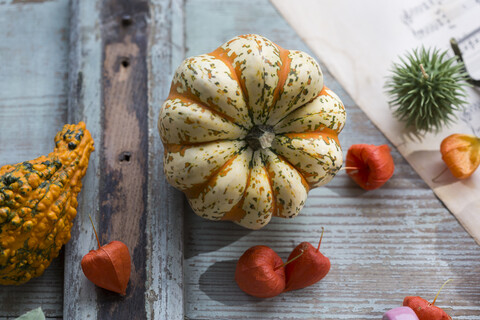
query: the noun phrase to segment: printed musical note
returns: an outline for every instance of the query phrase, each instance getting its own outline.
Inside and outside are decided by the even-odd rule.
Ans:
[[[471,133],[477,136],[480,136],[480,101],[476,101],[468,105],[462,112],[460,116],[460,119],[470,128],[472,132]]]
[[[478,27],[478,23],[480,14],[480,0],[455,0],[451,1],[443,0],[425,0],[420,2],[416,5],[408,8],[405,8],[401,14],[400,18],[403,24],[407,26],[416,39],[423,40],[430,36],[437,34],[444,34],[446,31],[456,38],[463,37],[462,30],[457,29],[458,22],[461,21],[462,26],[465,26],[465,21],[469,21],[472,26],[471,30],[475,30],[474,26]]]

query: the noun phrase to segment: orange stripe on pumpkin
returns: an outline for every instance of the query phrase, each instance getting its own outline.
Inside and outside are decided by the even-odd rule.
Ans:
[[[340,106],[341,106],[344,111],[345,109],[345,108],[342,102],[338,100],[340,99],[339,98],[332,95],[333,91],[327,87],[325,86],[324,86],[321,91],[317,97],[322,95],[331,97],[333,99],[336,101],[338,101]],[[328,92],[329,91],[331,92]]]
[[[279,78],[279,80],[273,94],[273,98],[271,106],[268,109],[268,115],[271,111],[275,106],[277,102],[283,91],[283,88],[287,79],[288,75],[290,71],[291,59],[289,56],[290,51],[283,48],[274,43],[275,47],[276,45],[279,50],[280,54],[280,59],[282,64],[280,68],[277,73]]]
[[[246,211],[243,208],[243,206],[245,198],[243,196],[240,201],[228,212],[219,220],[226,221],[234,221],[238,222],[243,219],[246,215]]]
[[[306,179],[306,177],[311,177],[315,176],[315,174],[304,171],[300,168],[295,167],[288,159],[278,154],[276,155],[280,158],[279,159],[283,161],[298,172],[301,177],[302,184],[308,192],[310,190],[314,188],[313,186],[313,182],[311,185]]]
[[[241,78],[242,71],[241,70],[242,65],[234,62],[237,56],[237,54],[230,49],[225,50],[224,48],[220,47],[207,55],[212,56],[220,60],[230,69],[232,78],[238,83],[241,89],[241,94],[247,108],[250,109],[248,102],[248,93],[246,89],[245,83],[245,79]]]
[[[217,179],[219,175],[222,176],[232,169],[227,167],[231,165],[231,163],[238,157],[238,153],[229,159],[219,168],[213,171],[204,183],[198,184],[188,189],[183,191],[187,196],[189,198],[194,199],[199,197],[202,193],[206,193],[207,189],[214,187],[216,183],[216,179]]]
[[[180,156],[184,156],[186,151],[190,148],[193,147],[197,147],[200,145],[205,144],[207,143],[199,143],[197,144],[164,144],[164,153],[180,153]],[[208,142],[208,143],[212,143],[216,141],[210,141],[212,142]]]
[[[271,169],[270,162],[267,162],[265,166],[266,171],[268,175],[268,178],[272,192],[272,202],[273,216],[278,217],[280,216],[279,212],[285,211],[283,205],[279,202],[278,204],[277,201],[278,196],[279,192],[274,188],[273,178],[275,177],[275,172]],[[280,159],[279,157],[280,161],[283,161]]]
[[[329,88],[324,85],[322,89],[317,96],[318,97],[323,95],[327,95],[333,98],[327,91],[327,90],[331,90]]]
[[[337,132],[331,129],[326,127],[322,127],[320,130],[312,132],[295,133],[291,133],[283,134],[285,136],[289,138],[290,139],[323,139],[326,144],[330,144],[330,143],[329,139],[333,139],[340,147],[340,145]]]
[[[284,157],[278,154],[275,154],[279,159],[281,161],[293,170],[297,172],[301,178],[301,182],[304,187],[308,193],[311,188],[305,177],[309,175],[308,173],[302,171],[294,166]],[[268,173],[274,176],[274,172],[270,171],[270,167],[268,164],[266,167]],[[272,183],[272,190],[274,190],[273,185]]]
[[[234,221],[238,222],[244,218],[246,214],[246,212],[243,208],[243,206],[245,199],[246,192],[250,184],[251,174],[252,169],[250,169],[248,173],[247,180],[244,192],[240,200],[237,204],[233,206],[231,210],[224,215],[221,219],[222,220]],[[252,157],[254,156],[252,153]]]
[[[244,101],[248,109],[252,110],[248,103],[248,92],[245,83],[245,79],[242,79],[242,64],[235,64],[234,60],[236,59],[237,55],[235,52],[230,52],[230,49],[226,50],[220,47],[208,54],[224,62],[228,66],[232,73],[232,77],[238,82],[243,94]],[[277,73],[279,78],[277,85],[274,91],[272,102],[267,111],[269,114],[275,105],[282,91],[290,69],[291,60],[289,57],[289,50],[284,49],[276,44],[271,42],[276,46],[280,53],[281,66]],[[260,50],[262,46],[256,38],[255,40]],[[248,35],[246,36],[239,36],[239,38],[248,39]],[[231,40],[228,44],[232,42]]]
[[[239,125],[235,121],[235,119],[221,111],[218,105],[209,100],[207,104],[201,101],[199,97],[194,94],[188,86],[185,92],[181,93],[177,92],[177,88],[181,87],[180,83],[172,84],[169,95],[167,100],[179,99],[183,102],[192,104],[193,103],[197,104],[201,108],[209,111],[229,121],[234,124]]]
[[[273,213],[273,216],[279,216],[276,211],[280,211],[284,208],[281,208],[281,203],[279,206],[276,202],[278,192],[275,190],[273,182],[273,177],[275,177],[275,173],[274,172],[270,170],[270,167],[267,162],[265,165],[265,170],[267,174],[267,179],[268,179],[271,190],[272,198],[272,207],[271,209]]]

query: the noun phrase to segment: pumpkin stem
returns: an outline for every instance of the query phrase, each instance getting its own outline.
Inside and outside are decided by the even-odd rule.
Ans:
[[[418,65],[420,66],[421,71],[424,78],[427,79],[429,78],[429,76],[426,72],[424,68],[423,64]]]
[[[247,135],[245,139],[250,147],[254,150],[265,149],[270,147],[275,137],[275,134],[273,130],[273,127],[265,125],[258,125],[253,127]]]
[[[322,231],[320,239],[317,247],[316,252],[319,252],[320,247],[324,232],[324,227],[322,227]]]
[[[91,217],[91,215],[89,215],[89,218],[91,222],[96,238],[98,245],[99,250],[101,246],[99,240],[96,230],[94,226],[93,221]]]
[[[432,303],[433,306],[439,294],[443,288],[448,282],[453,281],[453,279],[448,279],[448,280],[444,282],[444,283],[441,287],[434,299]]]
[[[286,266],[288,264],[299,258],[299,257],[303,255],[304,251],[302,249],[301,253],[288,261],[279,266],[275,268],[274,267],[274,271],[275,271],[281,268]]]

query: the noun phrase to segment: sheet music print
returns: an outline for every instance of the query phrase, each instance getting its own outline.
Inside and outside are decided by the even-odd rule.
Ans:
[[[475,136],[480,137],[480,98],[479,101],[472,103],[461,113],[460,118],[463,122],[465,122],[471,131]]]
[[[401,20],[408,28],[414,37],[421,41],[425,41],[433,38],[435,43],[438,43],[440,47],[448,47],[450,38],[454,37],[457,41],[462,52],[465,62],[470,74],[476,79],[480,79],[480,0],[424,0],[416,5],[408,8],[404,9],[401,15]]]
[[[445,42],[448,47],[449,38],[454,37],[458,40],[480,27],[480,0],[424,0],[411,7],[405,8],[401,14],[401,20],[418,40],[423,40],[438,36],[446,37]]]
[[[442,29],[453,29],[455,26],[449,16],[442,10],[443,6],[447,1],[445,0],[426,0],[428,1],[423,1],[413,7],[407,8],[402,12],[401,20],[410,30],[415,37],[420,40]]]
[[[470,75],[475,79],[480,79],[480,0],[425,0],[415,5],[404,9],[400,17],[403,24],[406,25],[414,37],[423,42],[436,43],[438,47],[449,48],[449,44],[450,38],[454,37],[457,41],[461,50],[466,67]],[[480,136],[480,89],[469,90],[469,103],[463,111],[459,114],[459,119],[464,122],[474,135]]]
[[[471,76],[475,79],[480,79],[480,24],[479,27],[463,37],[457,40],[459,47],[462,52],[463,57],[467,70]],[[480,21],[480,14],[479,19]]]

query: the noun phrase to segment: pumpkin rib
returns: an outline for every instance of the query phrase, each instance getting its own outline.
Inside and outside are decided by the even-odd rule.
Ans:
[[[286,113],[286,115],[288,115],[290,114],[299,108],[300,108],[306,104],[309,103],[314,100],[317,96],[311,99],[311,100],[304,104],[299,106],[298,107],[291,110],[288,110]],[[297,95],[295,96],[294,100],[299,100],[305,88],[305,85],[303,85],[300,87],[301,89]],[[277,121],[273,126],[279,123]]]
[[[281,192],[277,188],[286,186],[281,183],[277,183],[277,187],[275,187],[276,183],[273,181],[284,181],[289,180],[283,172],[282,173],[283,169],[279,170],[278,169],[279,177],[277,177],[274,169],[272,168],[275,166],[279,166],[279,164],[273,161],[272,157],[276,157],[281,164],[287,167],[299,177],[302,185],[305,191],[305,196],[309,191],[309,186],[307,182],[301,173],[297,170],[286,160],[281,158],[276,154],[269,150],[262,150],[262,159],[264,163],[266,171],[267,171],[272,192],[272,199],[274,206],[273,216],[277,217],[286,218],[292,218],[299,214],[301,208],[304,204],[303,200],[299,203],[297,203],[300,207],[299,211],[295,210],[294,214],[288,215],[284,214],[286,213],[285,203],[287,203],[286,199],[280,198]],[[300,196],[298,193],[290,193],[291,196],[296,199]],[[290,186],[285,189],[291,190]],[[270,152],[273,155],[269,155]],[[284,178],[282,180],[282,174]],[[295,206],[291,206],[292,209]]]
[[[279,79],[278,72],[281,68],[281,53],[278,45],[263,37],[251,34],[236,37],[224,44],[214,51],[214,55],[222,57],[223,60],[230,64],[235,72],[238,83],[242,91],[252,125],[260,125],[264,123],[266,114],[265,110],[267,105],[272,105],[274,91],[278,84]],[[242,50],[239,50],[241,46]]]
[[[164,148],[164,153],[179,153],[183,156],[186,150],[193,147],[201,147],[199,146],[210,144],[223,142],[228,141],[237,141],[241,142],[245,140],[242,139],[219,139],[217,140],[194,143],[183,143],[179,144],[173,143],[165,143],[163,144]],[[239,152],[243,151],[246,147],[246,146],[241,148],[238,152]]]
[[[271,170],[270,172],[268,163],[263,158],[262,156],[262,161],[267,173],[268,177],[269,184],[272,191],[272,208],[273,216],[277,217],[278,216],[277,211],[277,202],[276,204],[277,199],[277,195],[275,191],[273,182]]]
[[[237,81],[240,87],[241,91],[242,99],[243,99],[248,110],[248,113],[252,127],[254,124],[254,120],[251,108],[248,101],[249,97],[248,96],[248,91],[246,90],[245,79],[242,79],[240,75],[241,73],[240,66],[234,67],[234,59],[238,56],[233,52],[230,56],[229,51],[221,47],[208,54],[222,61],[231,71],[231,75],[233,79]]]
[[[175,143],[164,143],[164,152],[171,153],[179,153],[184,154],[186,150],[192,147],[197,147],[208,144],[213,143],[217,143],[225,141],[242,141],[242,139],[219,139],[217,140],[194,143],[183,143],[179,144]]]
[[[198,194],[193,194],[193,197],[187,194],[188,201],[197,214],[212,220],[222,220],[227,213],[232,212],[237,207],[242,206],[239,203],[244,197],[249,182],[250,172],[248,163],[250,162],[252,153],[249,148],[245,148],[237,157],[224,166],[221,170],[211,177],[207,185],[198,187]],[[216,190],[222,192],[223,197],[230,200],[224,202],[223,205],[217,205],[215,201],[210,201],[215,199]],[[220,179],[225,179],[220,183],[223,185],[228,184],[227,189],[217,189]],[[239,178],[244,177],[239,183],[230,180]],[[244,171],[241,173],[237,171],[243,166]],[[235,161],[238,170],[233,170]],[[211,199],[206,200],[207,197]]]
[[[328,138],[333,139],[339,146],[340,144],[338,138],[337,132],[334,130],[327,127],[321,126],[320,128],[321,130],[309,132],[303,132],[299,133],[295,132],[290,132],[279,134],[280,135],[284,136],[292,140],[295,139],[316,139],[320,136],[325,142],[325,143],[329,144]]]
[[[310,181],[306,178],[314,175],[303,170],[298,166],[297,166],[292,163],[284,156],[279,152],[275,152],[279,157],[281,156],[284,158],[301,173],[307,182]],[[274,141],[279,141],[279,137],[283,137],[291,141],[297,139],[306,140],[301,137],[302,136],[290,138],[283,134],[277,134]],[[295,150],[295,151],[308,157],[308,158],[312,158],[317,159],[309,153],[297,148],[288,148]],[[308,183],[310,189],[315,188],[318,184],[323,182],[328,176],[326,175],[321,179],[313,183]],[[322,134],[322,140],[328,145],[330,144],[328,138],[333,138],[326,134],[327,138],[325,138]],[[336,141],[338,141],[338,136],[337,139],[332,139],[340,150],[340,144]],[[333,177],[335,174],[330,170],[325,172]],[[343,163],[342,160],[339,167],[335,167],[338,171]],[[280,142],[279,145],[283,145]],[[304,133],[307,134],[309,133]]]
[[[166,101],[163,106],[159,115],[159,120],[157,124],[158,129],[161,134],[162,143],[175,143],[179,144],[202,143],[219,140],[230,139],[241,139],[246,136],[247,131],[241,127],[216,113],[211,112],[210,110],[189,100],[172,99]]]
[[[242,207],[245,200],[245,196],[249,186],[251,179],[252,168],[251,165],[253,158],[254,154],[252,151],[252,154],[251,158],[249,162],[249,168],[246,183],[245,188],[239,202],[233,206],[231,210],[224,215],[221,219],[222,220],[235,221],[240,221],[244,217],[246,213],[243,209]]]
[[[273,94],[273,99],[270,107],[266,108],[264,126],[267,122],[271,112],[275,107],[283,91],[284,86],[286,81],[288,77],[288,73],[290,69],[291,58],[289,56],[290,51],[283,48],[275,44],[280,52],[280,60],[282,61],[282,65],[277,73],[279,78],[279,80]]]
[[[273,214],[273,197],[268,196],[273,194],[273,190],[272,190],[268,180],[268,172],[263,164],[261,151],[258,150],[253,153],[251,160],[251,164],[250,177],[246,192],[243,197],[242,211],[245,213],[241,219],[235,222],[241,225],[249,227],[253,229],[258,229],[269,222]]]
[[[279,159],[285,163],[290,167],[298,172],[299,176],[301,177],[302,183],[305,188],[307,191],[308,192],[313,188],[308,182],[305,176],[305,173],[303,172],[291,163],[288,159],[281,155],[272,151]]]
[[[275,125],[274,129],[278,134],[312,132],[321,131],[324,127],[334,130],[338,135],[343,129],[346,119],[346,113],[343,104],[338,97],[335,97],[333,93],[327,88],[325,86],[320,95],[319,95],[310,102],[297,109],[283,118],[280,122]]]
[[[171,150],[176,152],[165,152],[164,157],[164,173],[168,182],[181,191],[186,190],[194,186],[207,182],[209,177],[226,163],[231,157],[240,152],[247,146],[244,140],[234,140],[230,141],[222,140],[221,141],[193,146],[189,146],[175,145],[176,150]]]
[[[224,62],[209,55],[205,54],[185,59],[175,72],[170,92],[175,97],[178,95],[182,96],[185,94],[194,101],[201,101],[203,105],[206,105],[218,111],[222,114],[231,117],[233,122],[247,128],[251,127],[251,120],[248,114],[248,110],[243,98],[239,84],[232,76],[229,68]]]
[[[229,51],[221,47],[220,47],[208,54],[224,62],[227,67],[231,70],[231,74],[232,78],[238,82],[242,92],[242,96],[246,106],[249,108],[248,97],[248,92],[245,88],[245,80],[240,77],[241,71],[239,66],[234,67],[234,59],[238,56],[234,52],[229,55]],[[250,114],[251,121],[253,126],[253,120]]]
[[[278,121],[274,124],[272,125],[275,126],[277,125],[291,114],[303,107],[310,103],[311,103],[316,99],[323,94],[324,90],[327,89],[325,85],[320,92],[313,98],[309,101],[298,107],[292,110],[290,110]]]
[[[222,218],[219,219],[222,221],[229,221],[238,222],[243,219],[243,218],[246,214],[246,212],[242,209],[245,199],[243,195],[238,203],[233,206],[230,210],[230,211],[226,212]],[[248,187],[250,178],[250,174],[247,179],[247,183],[246,187]]]
[[[258,53],[262,58],[265,62],[265,57],[263,54],[262,49],[262,45],[257,37],[253,37],[253,41],[257,44]],[[261,73],[262,75],[263,84],[262,97],[264,97],[266,84],[265,69],[265,64],[261,64],[263,69]],[[252,124],[256,124],[255,118],[253,114],[253,106],[248,103],[247,102],[247,106],[249,109],[249,114],[251,118]],[[242,81],[242,85],[241,87],[243,91],[247,98],[249,97],[248,89],[247,89],[245,80]],[[243,35],[238,38],[242,38],[246,40],[251,40],[248,38],[252,35]],[[264,113],[265,105],[267,102],[265,99],[262,111],[262,116]],[[278,49],[278,46],[272,42],[271,43],[272,45]],[[240,68],[236,68],[237,71],[238,69],[242,75],[244,73],[240,71]],[[267,39],[263,38],[266,42],[271,42]],[[281,56],[279,55],[280,60],[281,60]],[[243,77],[239,77],[240,79]],[[278,81],[277,84],[278,86]]]
[[[334,95],[332,90],[326,86],[324,84],[324,86],[321,91],[317,97],[322,95],[326,95],[336,100],[339,99],[338,97]]]
[[[194,199],[199,197],[203,192],[206,187],[210,184],[211,184],[212,179],[216,176],[229,165],[244,151],[249,147],[245,146],[238,151],[234,153],[232,157],[227,160],[222,166],[217,169],[209,176],[205,182],[194,186],[188,189],[182,190],[187,196],[187,197],[192,198]]]
[[[240,93],[245,104],[250,111],[250,108],[248,102],[248,93],[245,88],[245,83],[243,79],[239,75],[241,72],[239,68],[233,67],[235,56],[237,55],[233,54],[230,56],[228,55],[228,51],[221,47],[220,47],[215,50],[207,54],[221,61],[229,68],[230,72],[230,76],[236,81],[237,81],[240,87],[241,91]],[[252,116],[249,111],[249,116],[252,127],[254,123]]]
[[[324,85],[323,75],[320,67],[312,57],[302,51],[290,50],[289,53],[290,64],[288,73],[283,90],[271,112],[267,124],[274,126],[286,115],[287,115],[315,99],[321,91]]]
[[[168,96],[167,100],[179,99],[180,100],[187,103],[195,103],[200,107],[213,113],[227,120],[233,124],[238,126],[243,129],[248,130],[249,129],[240,124],[235,122],[234,118],[220,111],[218,106],[213,103],[214,102],[209,101],[209,105],[206,104],[199,99],[196,95],[192,93],[190,88],[186,88],[186,92],[180,94],[176,92],[177,88],[181,84],[172,85],[169,96]]]

